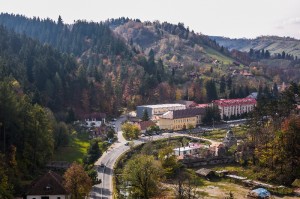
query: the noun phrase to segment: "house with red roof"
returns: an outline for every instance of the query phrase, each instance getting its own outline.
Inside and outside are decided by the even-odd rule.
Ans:
[[[148,128],[152,126],[156,126],[156,125],[153,121],[149,120],[150,121],[142,121],[138,123],[138,126],[141,131],[141,133],[145,133]]]
[[[49,171],[44,175],[37,179],[33,181],[27,194],[27,199],[69,199],[70,195],[63,185],[63,177],[56,173],[52,171]]]

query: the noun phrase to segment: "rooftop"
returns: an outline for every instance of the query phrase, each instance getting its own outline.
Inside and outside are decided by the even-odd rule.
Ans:
[[[172,149],[175,151],[182,151],[180,152],[184,151],[187,151],[195,149],[198,149],[204,147],[203,145],[197,144],[189,144],[189,146]]]
[[[63,182],[63,178],[59,175],[51,170],[44,175],[32,182],[30,190],[29,190],[27,195],[66,195],[68,194],[62,184]]]
[[[212,103],[222,106],[228,106],[239,105],[252,104],[256,104],[256,100],[252,98],[241,98],[239,99],[226,99],[214,100]]]
[[[182,147],[173,149],[174,151],[178,151],[182,152],[185,151],[189,151],[195,149],[202,148],[200,146],[198,147],[192,147],[186,146],[188,147]]]
[[[138,106],[136,107],[141,107],[156,108],[160,108],[175,107],[184,107],[185,109],[185,105],[181,104],[157,104],[153,105],[145,105]]]
[[[145,130],[149,127],[152,126],[156,126],[156,125],[153,121],[149,120],[150,121],[142,121],[139,123],[141,130]]]
[[[187,109],[179,110],[169,111],[162,115],[161,118],[170,119],[177,119],[182,118],[195,117],[197,115],[203,115],[205,112],[205,108],[189,108],[191,109]]]

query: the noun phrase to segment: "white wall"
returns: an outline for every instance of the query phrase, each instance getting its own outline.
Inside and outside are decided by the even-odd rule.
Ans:
[[[65,199],[69,198],[64,195],[49,195],[51,196],[47,195],[42,195],[44,196],[48,196],[49,198],[50,199],[58,199],[59,196],[60,198],[61,199]],[[33,198],[37,199],[41,199],[41,196],[29,195],[28,194],[27,199],[35,199]]]

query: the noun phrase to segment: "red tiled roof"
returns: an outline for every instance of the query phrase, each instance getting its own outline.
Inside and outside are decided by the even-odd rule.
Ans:
[[[31,187],[27,195],[66,195],[68,194],[64,187],[63,186],[63,178],[59,175],[56,173],[52,171],[49,171],[43,176],[32,182]]]
[[[252,98],[243,98],[239,99],[227,99],[215,100],[211,102],[214,104],[216,104],[220,106],[230,106],[241,105],[256,104],[256,100]]]
[[[156,124],[152,121],[148,120],[150,121],[143,121],[139,123],[140,128],[141,130],[145,130],[149,127],[151,126],[155,126]]]
[[[209,106],[209,104],[199,104],[195,107],[200,108],[205,108]]]

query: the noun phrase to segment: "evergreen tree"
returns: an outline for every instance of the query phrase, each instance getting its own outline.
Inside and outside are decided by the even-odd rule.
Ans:
[[[275,98],[277,98],[279,95],[278,87],[276,83],[276,81],[273,85],[272,92],[272,96]]]
[[[254,55],[254,51],[251,47],[249,51],[249,56],[252,58]]]
[[[205,109],[205,113],[203,119],[202,117],[202,122],[205,124],[210,124],[210,125],[214,123],[215,122],[219,122],[221,120],[220,111],[218,107],[218,106],[213,105],[215,106],[210,107],[206,107]]]
[[[214,100],[218,99],[217,91],[215,83],[213,80],[208,80],[210,81],[207,81],[205,85],[207,95],[207,99],[210,103],[213,99]]]
[[[63,25],[63,21],[61,16],[59,15],[57,23],[59,25]]]
[[[263,48],[261,51],[261,55],[260,56],[262,59],[265,58],[265,52]]]
[[[227,86],[228,90],[231,90],[232,84],[232,78],[229,76],[227,79]]]
[[[267,49],[264,56],[265,59],[269,59],[270,57],[270,53]]]
[[[286,58],[286,54],[284,50],[283,52],[282,50],[281,59],[285,59]]]
[[[226,89],[226,81],[224,76],[222,76],[220,82],[220,93],[224,93]]]
[[[88,153],[86,159],[86,164],[92,164],[101,156],[101,152],[98,144],[98,141],[92,141],[88,150]]]
[[[150,117],[149,119],[148,111],[145,109],[143,112],[142,121],[149,121]]]

